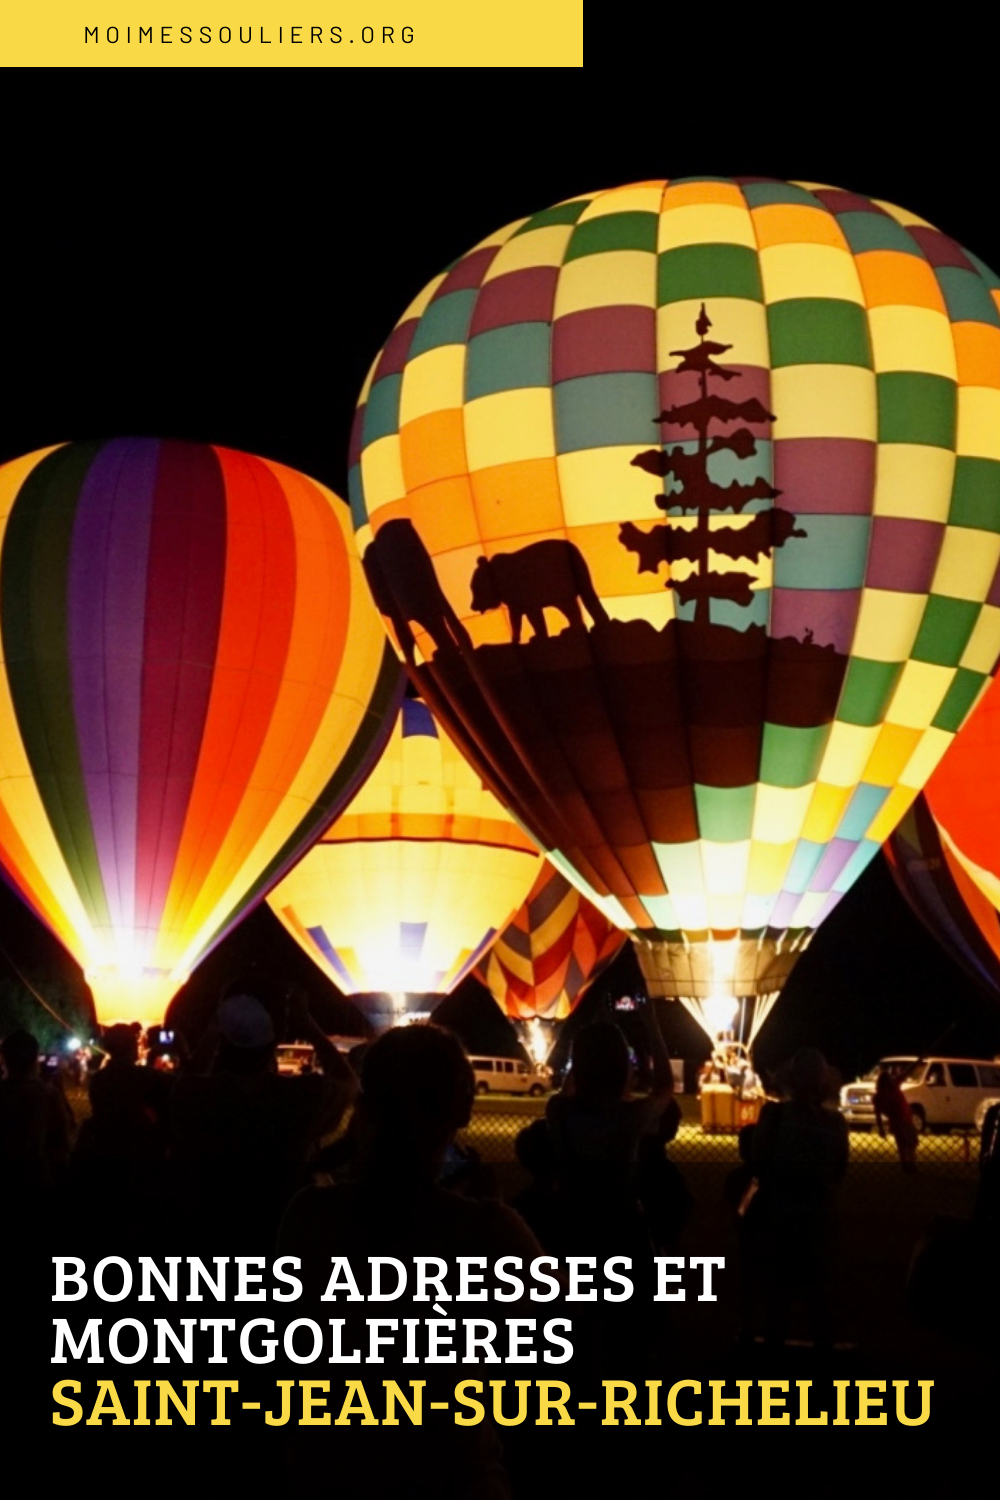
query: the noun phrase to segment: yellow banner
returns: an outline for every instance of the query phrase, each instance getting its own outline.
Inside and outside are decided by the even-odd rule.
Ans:
[[[193,66],[290,67],[583,67],[583,0],[509,0],[495,7],[448,0],[230,0],[43,0],[38,4],[10,4],[0,17],[0,59],[5,67],[189,67]]]

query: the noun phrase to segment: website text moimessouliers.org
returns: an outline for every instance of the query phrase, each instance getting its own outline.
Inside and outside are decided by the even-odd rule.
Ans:
[[[413,26],[373,22],[359,26],[325,24],[204,26],[196,25],[84,25],[84,44],[101,47],[127,47],[181,45],[305,46],[324,45],[395,46],[412,44],[415,38]]]

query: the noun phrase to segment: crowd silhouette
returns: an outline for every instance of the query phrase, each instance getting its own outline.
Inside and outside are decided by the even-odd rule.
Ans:
[[[331,1307],[323,1300],[333,1256],[367,1267],[371,1257],[440,1259],[447,1297],[461,1257],[491,1266],[503,1255],[552,1266],[559,1291],[545,1318],[565,1312],[566,1266],[575,1259],[627,1257],[638,1293],[617,1306],[599,1300],[572,1308],[574,1378],[585,1379],[649,1368],[671,1346],[671,1312],[653,1304],[655,1257],[677,1252],[695,1197],[669,1152],[681,1118],[666,1050],[651,1006],[642,1021],[651,1069],[646,1093],[633,1093],[629,1047],[617,1025],[603,1021],[577,1029],[564,1085],[516,1138],[521,1184],[507,1205],[492,1171],[459,1139],[473,1108],[475,1077],[456,1036],[431,1023],[390,1030],[349,1060],[324,1036],[300,990],[259,978],[230,985],[196,1048],[178,1043],[180,1064],[173,1072],[139,1062],[139,1028],[113,1025],[103,1036],[103,1064],[88,1077],[89,1115],[77,1126],[58,1081],[39,1076],[38,1042],[20,1029],[0,1043],[0,1169],[7,1222],[33,1226],[39,1245],[57,1242],[71,1224],[74,1246],[101,1253],[298,1256],[305,1288],[295,1316],[342,1320],[344,1348],[364,1348],[366,1304]],[[734,1337],[744,1347],[782,1348],[795,1326],[821,1351],[832,1350],[836,1331],[831,1285],[837,1253],[837,1193],[848,1167],[848,1133],[836,1104],[835,1077],[819,1051],[804,1047],[781,1072],[755,1126],[744,1127],[739,1140],[741,1162],[722,1188],[732,1221],[727,1243],[737,1274],[728,1281]],[[367,1494],[391,1493],[405,1473],[409,1493],[502,1500],[516,1492],[519,1440],[488,1417],[476,1426],[383,1429],[377,1443],[355,1426],[337,1435],[339,1472]],[[315,1493],[328,1463],[325,1431],[297,1429],[285,1446],[283,1472],[291,1493]],[[487,1350],[517,1316],[537,1317],[540,1309],[525,1298],[498,1303],[494,1288],[475,1311]],[[466,1347],[445,1371],[448,1380],[563,1374],[507,1359],[496,1373]],[[298,1077],[278,1073],[276,1047],[285,1034],[313,1044],[314,1068]],[[400,1341],[379,1358],[378,1380],[408,1386],[415,1363]],[[410,1288],[387,1309],[400,1329],[429,1316]],[[980,1219],[996,1222],[992,1200],[980,1204]]]

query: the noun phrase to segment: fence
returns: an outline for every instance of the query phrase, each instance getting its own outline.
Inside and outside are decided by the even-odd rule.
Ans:
[[[546,1111],[546,1100],[503,1095],[477,1096],[470,1124],[460,1141],[475,1148],[483,1160],[499,1165],[516,1161],[514,1142],[519,1132]],[[715,1163],[733,1165],[739,1160],[736,1130],[704,1129],[701,1124],[698,1098],[693,1095],[678,1095],[683,1118],[677,1135],[669,1147],[669,1156],[678,1163]],[[979,1140],[978,1133],[972,1127],[926,1132],[918,1139],[917,1164],[939,1167],[974,1168],[978,1162]],[[883,1139],[875,1129],[854,1128],[850,1133],[851,1162],[898,1167],[897,1149],[891,1135]]]

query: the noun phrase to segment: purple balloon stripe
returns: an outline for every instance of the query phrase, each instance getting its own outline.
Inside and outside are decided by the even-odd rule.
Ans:
[[[808,886],[810,892],[818,892],[829,891],[855,852],[858,846],[858,840],[835,838],[830,841],[822,858]]]
[[[136,889],[136,922],[154,933],[160,927],[197,770],[215,665],[226,565],[226,495],[221,470],[212,449],[171,440],[162,444],[153,505],[147,591],[142,684]]]
[[[154,440],[131,439],[112,442],[99,451],[81,488],[74,525],[68,577],[69,654],[74,708],[84,784],[101,875],[112,923],[130,929],[134,920],[135,850],[139,763],[139,736],[146,574],[151,508],[159,443]]]

